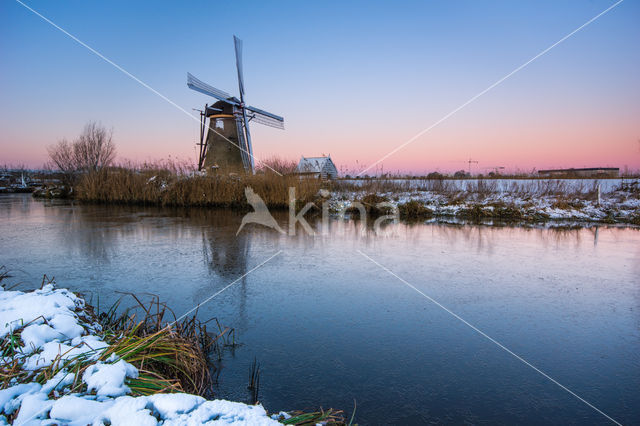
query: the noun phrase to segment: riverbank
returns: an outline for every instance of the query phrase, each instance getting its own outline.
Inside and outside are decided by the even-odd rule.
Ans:
[[[12,423],[45,422],[60,424],[129,424],[152,425],[159,424],[199,424],[214,420],[227,424],[298,424],[308,419],[329,424],[341,420],[333,412],[300,414],[295,417],[283,412],[270,416],[262,406],[216,399],[206,400],[208,373],[205,348],[212,348],[224,332],[212,338],[198,332],[196,319],[161,326],[164,310],[158,304],[156,314],[147,310],[144,321],[129,323],[130,312],[117,317],[114,309],[99,315],[78,295],[43,281],[42,288],[28,292],[5,290],[0,284],[0,332],[2,357],[0,364],[0,424]],[[157,323],[155,329],[148,321]]]
[[[520,222],[535,223],[558,222],[619,224],[640,225],[640,187],[636,179],[621,186],[616,186],[605,192],[599,191],[597,182],[593,183],[591,188],[577,190],[570,187],[570,182],[555,180],[553,181],[531,181],[529,185],[520,185],[502,190],[482,188],[485,183],[481,181],[474,187],[463,189],[454,187],[445,190],[421,187],[409,190],[385,190],[375,193],[369,192],[371,188],[351,188],[331,194],[328,202],[333,213],[350,212],[354,201],[358,201],[378,214],[389,213],[389,209],[397,209],[400,218],[407,220],[450,220]]]
[[[536,223],[557,222],[624,224],[640,225],[640,178],[594,179],[497,179],[373,179],[322,181],[314,179],[302,179],[293,175],[280,176],[274,173],[261,173],[254,175],[210,176],[175,172],[167,169],[148,168],[144,169],[114,168],[80,176],[71,190],[48,187],[34,192],[34,196],[47,198],[68,197],[84,202],[112,204],[231,208],[250,212],[252,208],[247,199],[247,188],[251,188],[269,209],[282,210],[289,209],[293,195],[297,211],[310,202],[317,207],[309,210],[308,215],[321,214],[324,206],[334,215],[355,214],[362,205],[367,215],[374,216],[396,212],[400,219],[412,221],[434,219],[438,220],[497,221]]]
[[[295,176],[280,176],[274,173],[265,173],[253,175],[239,175],[209,176],[197,174],[180,174],[165,170],[156,170],[152,169],[142,170],[120,168],[111,170],[105,170],[84,175],[79,180],[72,192],[75,199],[88,202],[113,203],[172,206],[202,206],[247,209],[248,205],[245,191],[249,186],[257,193],[268,207],[278,209],[289,208],[290,187],[299,203],[314,201],[322,184],[319,180],[301,179]]]

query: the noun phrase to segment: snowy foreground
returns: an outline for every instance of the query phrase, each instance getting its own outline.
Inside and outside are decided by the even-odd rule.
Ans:
[[[137,377],[138,371],[133,365],[112,356],[106,362],[98,361],[99,356],[108,346],[101,337],[100,325],[92,322],[85,314],[85,301],[66,289],[55,289],[50,283],[39,290],[29,292],[5,291],[0,285],[0,337],[5,342],[16,342],[11,351],[3,349],[0,367],[4,373],[16,362],[23,378],[19,384],[15,378],[8,388],[0,390],[0,424],[6,424],[10,421],[16,424],[45,425],[62,424],[79,425],[124,424],[147,425],[220,424],[253,425],[280,424],[272,419],[261,405],[254,406],[223,400],[208,400],[191,394],[158,394],[150,396],[128,396],[129,390],[125,379]],[[72,372],[73,362],[42,384],[32,381],[39,373],[57,370],[56,366],[79,357],[93,362],[79,378],[86,386],[83,393],[70,393],[69,388],[76,378]]]

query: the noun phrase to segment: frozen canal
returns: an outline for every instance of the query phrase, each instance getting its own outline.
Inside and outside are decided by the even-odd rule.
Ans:
[[[261,227],[247,227],[236,237],[242,215],[219,210],[84,206],[36,201],[28,195],[0,195],[0,263],[8,267],[23,290],[39,284],[45,272],[59,283],[106,307],[124,292],[159,295],[179,316],[232,283],[228,289],[198,309],[201,320],[216,316],[223,324],[235,327],[240,347],[226,353],[216,392],[219,397],[246,402],[249,367],[255,356],[261,365],[260,400],[268,411],[338,407],[350,413],[357,400],[356,421],[361,424],[482,423],[606,423],[608,419],[456,318],[454,313],[622,424],[640,424],[640,230],[629,228],[598,228],[565,230],[439,225],[388,226],[389,236],[376,236],[370,231],[363,235],[353,222],[340,229],[334,222],[328,235],[289,237]],[[242,276],[276,254],[262,266]]]

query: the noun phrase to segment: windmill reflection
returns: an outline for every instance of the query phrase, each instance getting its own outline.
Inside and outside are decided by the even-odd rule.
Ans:
[[[242,276],[248,271],[248,258],[251,245],[251,233],[235,234],[241,222],[242,214],[233,214],[208,211],[203,211],[202,222],[202,247],[203,259],[210,275],[215,275],[214,283],[218,287],[227,285],[241,277],[239,282],[233,287],[239,296],[238,301],[238,312],[240,321],[235,327],[245,328],[247,324],[246,306],[247,290],[247,277]]]

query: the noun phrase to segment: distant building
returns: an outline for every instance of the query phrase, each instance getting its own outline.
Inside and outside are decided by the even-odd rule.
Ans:
[[[330,156],[316,157],[306,157],[302,156],[296,168],[296,173],[302,176],[306,177],[326,179],[335,179],[338,175],[338,171]]]
[[[619,177],[619,168],[608,168],[581,168],[540,170],[539,169],[538,174],[541,177]]]

